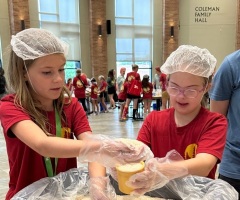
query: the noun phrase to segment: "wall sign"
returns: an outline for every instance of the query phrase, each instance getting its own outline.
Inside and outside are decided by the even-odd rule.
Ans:
[[[220,11],[220,7],[215,7],[207,6],[203,7],[199,6],[196,6],[195,9],[195,23],[204,23],[208,22],[208,20],[212,15],[212,14],[214,15],[215,13]]]
[[[232,24],[232,19],[234,19],[235,21],[237,7],[236,9],[237,1],[239,0],[184,0],[184,4],[182,0],[181,2],[181,6],[184,11],[182,18],[185,21],[189,24],[189,23],[193,25],[203,25],[209,24],[207,25],[215,24],[213,25],[220,24]]]

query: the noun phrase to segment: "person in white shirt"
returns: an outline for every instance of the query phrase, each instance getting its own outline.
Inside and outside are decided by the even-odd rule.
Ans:
[[[155,89],[161,89],[160,79],[161,73],[160,67],[158,66],[155,67],[156,73],[154,76],[153,85],[154,90]],[[161,104],[161,99],[157,99],[156,102],[156,110],[160,110]]]
[[[123,84],[125,80],[125,76],[124,78],[126,72],[126,68],[124,67],[123,66],[120,70],[120,74],[117,78],[117,84],[116,85],[117,93],[118,95],[120,91]]]

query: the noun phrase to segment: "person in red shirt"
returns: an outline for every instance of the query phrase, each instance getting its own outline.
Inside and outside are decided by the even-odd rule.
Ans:
[[[128,84],[128,82],[124,81],[122,85],[121,84],[121,88],[119,88],[118,100],[120,105],[120,110],[119,119],[120,121],[124,121],[124,119],[122,117],[123,111],[124,109],[127,96]]]
[[[134,193],[139,195],[152,190],[162,187],[171,180],[189,175],[208,177],[214,180],[216,171],[217,165],[221,160],[226,139],[227,121],[224,115],[211,112],[204,107],[202,102],[204,94],[210,89],[212,77],[216,66],[216,58],[206,49],[202,49],[195,46],[187,45],[182,45],[175,51],[171,53],[161,68],[161,71],[169,76],[167,84],[167,91],[170,96],[171,108],[160,111],[152,111],[146,118],[138,134],[137,139],[148,145],[156,157],[149,160],[145,163],[145,171],[132,176],[127,185],[135,188]],[[170,161],[164,163],[166,154],[174,150]],[[174,157],[177,157],[177,153],[183,158],[174,161]]]
[[[144,117],[149,113],[151,112],[151,107],[152,99],[153,85],[150,81],[149,83],[149,77],[148,75],[144,75],[143,77],[142,84],[142,92],[143,96],[142,97],[144,105]]]
[[[72,80],[73,82],[72,78],[68,78],[66,85],[66,87],[69,89],[71,96],[73,92],[73,85]]]
[[[98,115],[99,113],[98,97],[99,92],[98,91],[98,86],[95,78],[92,78],[91,81],[91,85],[92,83],[91,88],[91,93],[92,109],[94,114]],[[94,109],[96,108],[97,110]]]
[[[87,112],[86,101],[86,96],[85,92],[86,88],[88,85],[87,79],[85,75],[81,73],[81,69],[77,69],[76,72],[76,78],[75,76],[73,80],[74,92],[75,96],[82,105],[85,111],[86,112]]]
[[[136,116],[135,116],[137,111],[138,103],[139,97],[140,99],[141,88],[139,88],[140,92],[139,91],[139,95],[134,95],[129,93],[131,92],[129,91],[133,83],[133,79],[134,80],[141,82],[140,76],[138,72],[137,74],[138,69],[138,65],[134,64],[132,66],[132,72],[127,73],[126,80],[128,82],[128,86],[127,97],[125,105],[122,116],[122,120],[126,120],[127,119],[126,116],[128,112],[128,108],[130,104],[132,99],[133,99],[133,120],[136,120]]]
[[[78,102],[76,98],[71,98],[69,91],[65,85],[65,76],[64,69],[68,47],[66,43],[62,41],[50,32],[44,29],[30,28],[22,31],[13,36],[11,40],[11,47],[10,62],[7,70],[9,79],[8,85],[14,93],[7,95],[0,100],[0,119],[5,139],[10,169],[9,173],[10,177],[9,185],[9,189],[6,195],[6,200],[10,200],[16,193],[34,182],[46,177],[51,177],[68,170],[77,167],[77,157],[82,161],[89,162],[89,167],[90,183],[89,188],[91,199],[112,199],[112,196],[105,187],[109,187],[109,180],[106,176],[106,169],[102,166],[113,167],[117,164],[126,164],[126,162],[138,162],[147,158],[141,153],[147,147],[143,145],[140,149],[128,146],[122,142],[106,138],[93,136],[85,113],[82,107]]]

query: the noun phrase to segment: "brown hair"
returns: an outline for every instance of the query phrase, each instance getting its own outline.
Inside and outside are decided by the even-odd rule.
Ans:
[[[76,74],[81,74],[81,69],[77,69],[76,72]]]
[[[138,69],[139,68],[138,65],[134,64],[132,64],[132,70]]]
[[[4,76],[4,70],[1,66],[0,69],[0,76]]]
[[[209,99],[209,95],[207,91],[203,96],[202,101],[201,99],[201,104],[203,107],[207,107]],[[206,88],[209,84],[211,88],[211,84],[213,76],[212,74],[209,78],[204,77],[204,85]]]
[[[144,75],[142,81],[142,88],[147,88],[149,85],[149,76],[148,75]]]

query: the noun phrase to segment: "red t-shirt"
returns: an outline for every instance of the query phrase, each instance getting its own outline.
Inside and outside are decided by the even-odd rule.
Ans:
[[[133,80],[139,80],[140,82],[140,77],[139,73],[138,73],[134,71],[127,73],[126,80],[128,83],[128,90],[130,90],[130,89],[132,85],[133,83],[134,85]],[[128,94],[130,92],[128,91],[127,91]]]
[[[126,82],[124,82],[124,85],[123,83],[120,89],[120,91],[118,95],[118,99],[120,100],[124,100],[125,101],[127,97],[128,83]]]
[[[174,108],[167,109],[162,111],[153,111],[148,115],[139,131],[137,139],[143,142],[150,147],[155,157],[165,157],[167,153],[171,150],[175,149],[185,160],[193,158],[200,153],[207,153],[216,156],[220,160],[221,160],[224,147],[226,139],[227,123],[226,119],[223,115],[216,113],[211,112],[202,107],[198,115],[188,125],[181,127],[176,127],[174,116]],[[210,171],[208,177],[213,179],[215,178],[216,166]]]
[[[130,84],[132,80],[137,79],[135,80],[140,80],[140,76],[139,73],[133,71],[128,73],[127,72],[126,81],[128,81]]]
[[[93,83],[91,87],[91,98],[93,99],[97,99],[98,97],[98,87],[96,83]]]
[[[72,83],[67,83],[66,86],[69,90],[70,91],[72,91],[73,85]]]
[[[16,123],[25,120],[31,120],[30,116],[14,105],[14,95],[9,95],[0,100],[0,119],[3,129],[4,136],[6,141],[6,145],[8,156],[10,171],[9,173],[10,177],[9,186],[9,190],[6,196],[7,200],[14,196],[17,192],[36,181],[40,180],[42,178],[47,177],[47,174],[43,157],[33,150],[26,145],[21,141],[11,132],[10,128]],[[76,137],[80,134],[87,131],[91,131],[85,112],[82,107],[79,103],[76,98],[72,98],[72,102],[68,105],[64,106],[63,110],[66,116],[66,123],[62,123],[62,137],[69,138],[73,139],[73,133]],[[57,174],[68,170],[72,168],[76,168],[77,166],[76,158],[59,158],[58,161],[57,170]],[[47,113],[48,118],[51,125],[50,133],[55,135],[55,115],[54,111],[48,112]]]
[[[143,99],[152,99],[153,84],[149,82],[148,87],[144,88],[142,88],[143,90],[142,91],[143,95]]]
[[[162,91],[166,91],[166,88],[167,78],[166,74],[161,73],[159,81],[162,82]]]
[[[88,84],[86,76],[82,75],[81,74],[79,78],[79,76],[74,77],[73,82],[74,89],[74,93],[76,98],[84,98],[86,97],[85,92],[86,87]]]
[[[100,84],[100,92],[105,92],[108,85],[106,81],[102,81]]]

